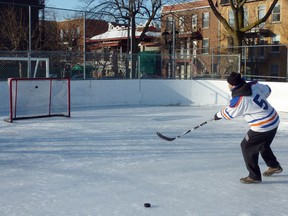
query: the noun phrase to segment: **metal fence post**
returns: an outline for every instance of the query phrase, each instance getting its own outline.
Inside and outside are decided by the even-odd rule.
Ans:
[[[28,63],[27,78],[31,78],[32,77],[31,64],[31,56],[32,44],[31,46],[32,40],[32,29],[31,14],[31,5],[29,5],[29,35],[28,50]]]

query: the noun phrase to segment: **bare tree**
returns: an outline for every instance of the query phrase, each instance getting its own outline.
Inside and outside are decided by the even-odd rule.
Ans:
[[[29,30],[27,25],[24,24],[25,22],[24,16],[22,12],[23,11],[21,11],[17,13],[15,9],[11,6],[6,8],[0,12],[0,17],[3,22],[1,23],[0,34],[0,49],[3,50],[15,51],[22,50],[27,50],[28,46],[28,34]],[[21,61],[18,62],[19,72],[19,77],[23,77],[23,72],[22,63]],[[9,61],[7,61],[2,63],[0,64],[10,64],[13,62]]]
[[[214,5],[215,1],[211,0],[207,0],[214,14],[221,23],[228,33],[233,39],[234,44],[233,44],[236,49],[234,49],[234,52],[241,54],[241,50],[240,46],[242,45],[244,37],[244,34],[260,24],[265,22],[269,17],[278,1],[279,0],[273,0],[271,5],[266,13],[263,17],[259,19],[259,18],[255,16],[255,20],[254,20],[246,25],[245,20],[245,4],[252,1],[246,0],[226,0],[230,7],[233,12],[234,18],[234,23],[230,24],[228,21],[218,9],[217,5]]]
[[[88,8],[92,15],[97,14],[99,18],[115,22],[123,21],[125,23],[131,28],[131,33],[130,37],[132,41],[127,44],[131,45],[130,49],[132,56],[132,78],[136,78],[135,70],[136,66],[136,59],[134,54],[138,54],[138,45],[143,39],[153,20],[160,22],[161,10],[162,6],[168,3],[170,4],[174,2],[184,2],[179,0],[174,1],[164,0],[125,0],[99,0],[101,1],[93,0],[82,0],[82,2],[86,3],[86,8]],[[136,38],[136,24],[141,22],[144,26],[140,36]]]
[[[57,19],[58,14],[53,10],[47,9],[49,10],[45,10],[45,17],[39,21],[39,22],[36,27],[36,31],[33,32],[33,36],[35,45],[35,50],[38,51],[66,51],[66,47],[67,47],[63,42],[61,37],[61,33]]]
[[[135,67],[136,69],[136,59],[134,54],[138,53],[138,45],[143,39],[152,21],[160,14],[159,12],[163,4],[163,0],[152,0],[148,1],[140,0],[128,0],[130,1],[116,0],[102,1],[96,5],[96,1],[88,1],[87,6],[91,12],[94,12],[93,15],[96,14],[102,19],[110,20],[111,21],[118,22],[121,20],[126,23],[130,27],[131,31],[131,45],[130,49],[132,56],[132,78],[136,78]],[[138,20],[144,21],[144,27],[142,32],[140,36],[136,39],[136,24]]]
[[[66,45],[68,50],[71,51],[80,51],[80,47],[79,49],[81,36],[80,28],[80,24],[78,23],[74,20],[71,21],[73,22],[66,21],[68,22],[64,23],[65,25],[60,27],[60,34],[62,42],[62,43]]]
[[[1,10],[0,15],[1,19],[6,20],[1,23],[0,34],[1,36],[0,49],[6,50],[10,50],[14,51],[19,50],[27,50],[28,42],[28,37],[29,27],[25,25],[24,24],[24,19],[22,11],[16,12],[16,10],[12,7],[7,7],[7,9],[3,10]]]

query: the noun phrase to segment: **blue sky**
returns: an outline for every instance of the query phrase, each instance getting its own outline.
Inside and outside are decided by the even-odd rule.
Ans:
[[[82,4],[78,2],[80,1],[78,0],[47,0],[46,2],[46,6],[61,8],[70,9],[81,9],[78,7],[76,7]]]

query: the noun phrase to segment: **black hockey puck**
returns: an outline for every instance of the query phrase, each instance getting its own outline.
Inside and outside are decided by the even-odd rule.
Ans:
[[[149,203],[144,203],[144,207],[147,208],[151,207],[151,204]]]

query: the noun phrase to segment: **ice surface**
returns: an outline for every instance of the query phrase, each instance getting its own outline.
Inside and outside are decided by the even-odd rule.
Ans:
[[[172,142],[164,141],[157,137],[156,130],[168,136],[175,136],[212,117],[220,107],[171,106],[120,107],[102,107],[72,110],[72,118],[55,117],[51,118],[23,120],[12,123],[0,122],[0,215],[7,216],[143,216],[233,216],[274,216],[287,215],[288,211],[287,136],[287,113],[280,113],[281,123],[272,147],[283,167],[283,173],[272,177],[263,177],[263,183],[255,185],[246,185],[239,182],[240,178],[248,175],[243,161],[239,144],[249,128],[241,118],[230,121],[222,120],[210,123]],[[260,164],[262,172],[267,168],[260,157]],[[146,202],[152,203],[150,208],[143,208]],[[2,114],[1,119],[7,117]]]

